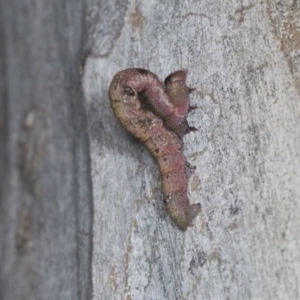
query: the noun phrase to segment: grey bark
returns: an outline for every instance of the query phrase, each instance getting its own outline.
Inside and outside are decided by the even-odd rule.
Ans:
[[[299,239],[300,217],[300,133],[300,52],[299,1],[224,1],[88,0],[86,10],[83,2],[31,0],[23,2],[1,0],[0,12],[0,77],[0,256],[0,299],[295,299],[300,299],[300,243]],[[155,73],[162,79],[173,71],[184,68],[188,69],[188,85],[197,89],[191,97],[191,103],[200,107],[189,116],[189,123],[200,130],[185,137],[184,153],[197,170],[190,180],[189,191],[191,203],[202,202],[202,212],[195,222],[195,226],[184,233],[174,225],[164,209],[157,165],[145,147],[128,134],[113,116],[107,96],[109,83],[116,72],[127,67],[143,67]],[[84,51],[89,54],[84,62],[82,79],[84,99],[81,90],[80,66]],[[87,33],[83,40],[85,20]]]
[[[89,30],[87,38],[91,55],[86,60],[83,79],[90,138],[94,203],[93,247],[93,273],[94,299],[300,299],[300,272],[299,230],[300,200],[299,154],[300,144],[300,109],[299,93],[300,59],[299,1],[161,1],[157,0],[145,1],[115,1],[105,2],[90,1],[89,15],[101,17],[89,18]],[[115,72],[130,67],[142,67],[150,70],[163,79],[174,70],[188,68],[188,85],[197,88],[190,101],[199,108],[190,115],[189,122],[200,130],[186,136],[184,153],[192,164],[197,166],[197,172],[190,180],[190,199],[192,203],[202,202],[202,215],[196,219],[194,227],[183,233],[174,225],[164,209],[157,166],[145,147],[129,135],[113,116],[107,94],[109,84]],[[103,17],[100,9],[106,10]]]
[[[92,291],[91,284],[91,246],[92,196],[90,172],[90,160],[80,73],[80,64],[82,57],[85,8],[80,1],[3,1],[0,7],[0,63],[1,72],[0,131],[0,179],[1,183],[0,198],[0,299],[90,299]]]

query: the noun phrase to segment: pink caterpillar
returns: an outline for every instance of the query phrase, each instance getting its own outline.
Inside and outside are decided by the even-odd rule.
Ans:
[[[185,231],[187,227],[193,225],[192,221],[201,210],[200,204],[196,204],[190,205],[187,195],[188,176],[194,169],[186,160],[182,152],[183,145],[182,140],[183,135],[196,129],[189,126],[186,118],[189,111],[195,108],[189,105],[189,94],[193,89],[188,88],[185,83],[186,77],[186,71],[182,70],[174,72],[167,77],[163,86],[156,75],[147,70],[138,68],[134,68],[121,71],[114,76],[109,89],[109,96],[111,105],[115,115],[126,129],[137,138],[144,143],[157,160],[162,179],[162,187],[165,206],[173,220],[180,229]]]

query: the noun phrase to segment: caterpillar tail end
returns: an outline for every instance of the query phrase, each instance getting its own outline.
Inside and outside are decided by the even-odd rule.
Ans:
[[[193,226],[193,221],[196,216],[201,212],[201,206],[198,202],[198,204],[194,204],[190,205],[184,210],[182,210],[179,212],[171,214],[171,216],[176,225],[183,231],[186,231],[189,226]]]

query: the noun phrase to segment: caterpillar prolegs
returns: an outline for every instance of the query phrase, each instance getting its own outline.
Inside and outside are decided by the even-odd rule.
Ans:
[[[188,176],[192,173],[194,168],[187,163],[186,159],[182,153],[182,137],[189,132],[196,129],[189,126],[186,118],[189,111],[196,107],[189,105],[189,94],[193,89],[188,88],[185,83],[186,77],[186,70],[177,71],[169,75],[165,80],[164,85],[161,83],[156,75],[147,70],[138,68],[132,68],[121,71],[114,76],[109,89],[109,95],[111,106],[116,117],[128,131],[146,145],[149,150],[157,160],[162,179],[162,188],[164,196],[164,204],[171,217],[179,228],[184,231],[189,227],[193,225],[192,221],[201,210],[200,204],[196,204],[190,205],[187,194]]]

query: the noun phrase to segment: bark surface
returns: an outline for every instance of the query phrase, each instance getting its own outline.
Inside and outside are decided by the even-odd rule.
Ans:
[[[85,9],[81,2],[36,0],[22,1],[9,1],[1,0],[0,6],[0,193],[0,299],[6,300],[61,299],[91,299],[92,295],[91,261],[92,231],[92,189],[90,173],[90,157],[80,73],[80,64],[82,56]]]
[[[299,23],[300,4],[296,1],[249,1],[243,4],[239,1],[152,1],[139,1],[113,1],[107,4],[105,16],[90,21],[87,39],[98,42],[89,49],[91,55],[86,60],[83,79],[90,138],[94,203],[94,227],[93,272],[94,299],[299,299],[300,257],[299,245],[300,185],[299,169],[300,129],[299,73],[300,44]],[[116,73],[127,68],[145,68],[158,75],[160,81],[175,70],[188,69],[187,85],[197,89],[191,96],[191,104],[199,107],[188,116],[188,123],[199,130],[184,136],[184,154],[189,162],[198,167],[189,182],[189,196],[191,203],[201,203],[202,213],[195,220],[195,226],[183,233],[173,224],[164,207],[157,165],[145,147],[128,133],[114,117],[108,99],[109,84]],[[90,8],[94,15],[102,15],[95,2]],[[110,32],[103,39],[102,32]],[[99,43],[104,45],[100,51]]]
[[[0,0],[0,210],[0,299],[221,299],[300,299],[300,173],[300,84],[300,5],[299,1],[228,1],[90,0],[86,1],[30,0],[24,2]],[[197,169],[189,181],[188,193],[191,203],[201,203],[202,212],[195,220],[195,226],[183,233],[178,229],[165,210],[158,167],[146,147],[129,134],[114,117],[108,98],[109,85],[115,73],[131,67],[150,69],[161,80],[176,70],[188,69],[187,85],[197,89],[191,95],[191,104],[199,107],[188,116],[188,124],[199,129],[184,137],[184,155]],[[79,71],[82,62],[82,79]]]

